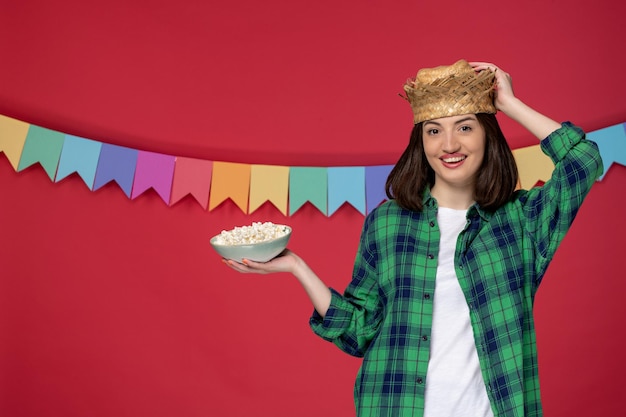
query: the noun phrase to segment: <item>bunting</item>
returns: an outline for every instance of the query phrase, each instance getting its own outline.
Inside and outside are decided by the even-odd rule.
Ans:
[[[600,151],[604,166],[604,171],[600,178],[600,180],[604,178],[608,170],[614,163],[618,163],[622,165],[626,165],[626,123],[609,127],[592,132],[587,135],[590,139],[597,143]]]
[[[207,211],[209,197],[209,193],[212,175],[213,162],[204,160],[190,158],[178,157],[176,159],[171,198],[170,204],[174,204],[187,195],[192,195],[203,208]]]
[[[386,192],[386,180],[390,173],[394,165],[385,165],[383,166],[373,166],[365,167],[366,198],[366,201],[367,215],[375,208],[387,199]]]
[[[33,125],[30,125],[22,151],[17,171],[20,171],[38,162],[47,173],[51,180],[54,180],[59,162],[65,135],[59,132]]]
[[[329,167],[327,172],[328,176],[328,215],[330,216],[336,211],[345,203],[349,203],[356,209],[363,214],[365,214],[365,167]]]
[[[271,202],[283,215],[287,215],[287,201],[289,174],[289,168],[282,166],[256,165],[251,165],[250,176],[249,213],[252,213],[267,201]]]
[[[141,194],[151,188],[163,199],[165,203],[169,204],[170,200],[173,178],[175,162],[175,157],[146,151],[138,151],[137,162],[131,195],[131,199],[134,199]]]
[[[107,144],[102,144],[101,151],[98,161],[94,183],[94,191],[111,181],[115,181],[130,199],[134,178],[138,155],[138,151],[133,149]]]
[[[532,187],[539,182],[544,182],[549,179],[554,168],[554,164],[550,158],[542,152],[540,145],[534,145],[524,148],[520,148],[513,151],[514,158],[518,167],[519,179],[521,187],[527,189]]]
[[[289,173],[289,202],[290,216],[294,213],[306,203],[309,202],[325,215],[328,213],[327,206],[328,199],[327,186],[328,181],[327,170],[321,167],[291,167]]]
[[[73,173],[77,173],[83,180],[89,189],[93,191],[94,184],[97,166],[102,146],[102,143],[69,135],[66,134],[62,149],[55,179],[55,183]]]
[[[17,171],[22,151],[30,125],[27,123],[1,115],[0,116],[0,152],[3,152],[15,170]]]
[[[247,213],[250,183],[250,175],[251,169],[250,165],[237,163],[219,162],[214,162],[209,206],[209,211],[213,209],[229,198],[245,213]]]
[[[168,206],[173,205],[188,195],[192,196],[204,210],[211,211],[229,199],[246,214],[251,214],[268,201],[285,216],[291,216],[308,203],[327,216],[331,216],[346,203],[365,216],[387,199],[385,182],[394,165],[334,167],[295,167],[236,163],[187,158],[128,148],[96,141],[59,132],[0,115],[0,153],[4,154],[16,173],[38,163],[53,182],[58,182],[75,173],[80,176],[90,190],[95,191],[111,181],[115,181],[129,199],[135,199],[152,188]],[[520,187],[530,188],[549,179],[555,166],[542,152],[539,145],[512,150],[520,175]],[[613,164],[626,165],[626,122],[588,133],[587,137],[598,144],[605,168],[599,182]]]

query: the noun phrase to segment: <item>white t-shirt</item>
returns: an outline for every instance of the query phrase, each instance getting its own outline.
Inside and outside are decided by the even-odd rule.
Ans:
[[[454,267],[454,257],[457,240],[466,223],[466,211],[439,207],[437,217],[441,235],[434,299],[433,321],[431,338],[430,357],[425,388],[425,410],[424,417],[493,417],[484,382],[482,377],[467,303],[458,281]]]

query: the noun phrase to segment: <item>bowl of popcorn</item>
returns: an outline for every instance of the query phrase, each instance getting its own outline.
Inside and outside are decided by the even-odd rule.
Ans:
[[[241,263],[243,259],[259,262],[267,262],[281,253],[285,248],[291,236],[292,230],[290,226],[275,224],[271,222],[253,222],[251,225],[234,227],[232,230],[224,230],[210,239],[210,243],[216,252],[224,258],[234,260]]]

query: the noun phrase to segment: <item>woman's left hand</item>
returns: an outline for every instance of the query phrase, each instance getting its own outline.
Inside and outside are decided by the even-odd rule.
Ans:
[[[501,111],[509,117],[518,122],[536,136],[540,140],[546,137],[557,129],[561,127],[561,124],[529,107],[514,95],[513,90],[511,76],[492,63],[478,62],[469,62],[475,71],[492,70],[495,74],[495,98],[494,103],[497,110]]]
[[[267,262],[256,262],[245,259],[240,263],[233,260],[225,259],[222,260],[226,265],[235,270],[242,273],[249,273],[266,274],[280,272],[287,272],[294,273],[301,259],[294,253],[287,249],[285,249],[281,254]]]
[[[506,113],[507,106],[515,97],[512,85],[512,79],[510,75],[491,63],[481,62],[469,62],[470,66],[472,66],[475,71],[489,70],[495,73],[495,98],[494,103],[497,109]]]

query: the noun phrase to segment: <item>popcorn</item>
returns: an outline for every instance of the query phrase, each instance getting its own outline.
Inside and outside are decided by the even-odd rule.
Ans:
[[[215,243],[221,245],[237,245],[261,243],[287,235],[289,228],[283,225],[276,225],[271,222],[254,222],[249,226],[236,227],[229,231],[223,230],[216,238]]]

